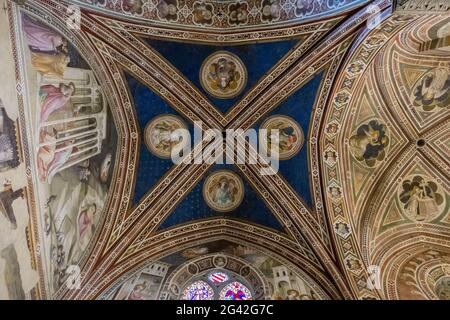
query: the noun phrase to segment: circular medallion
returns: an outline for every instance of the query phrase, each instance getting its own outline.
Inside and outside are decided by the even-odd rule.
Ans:
[[[446,200],[445,194],[439,184],[433,179],[429,177],[417,174],[406,177],[402,182],[398,191],[398,196],[404,212],[408,218],[414,221],[423,221],[428,222],[433,220],[440,216],[444,209],[445,208]]]
[[[268,150],[274,149],[274,152],[277,152],[280,160],[285,160],[291,158],[296,155],[304,144],[304,134],[299,124],[293,119],[287,116],[280,115],[276,115],[270,117],[263,122],[260,129],[267,129],[266,133],[260,130],[260,143]],[[275,130],[278,130],[278,137],[277,135]]]
[[[227,170],[220,170],[213,173],[206,178],[203,188],[203,194],[205,201],[209,207],[218,212],[228,212],[237,208],[242,202],[244,195],[244,185],[240,177],[234,172]]]
[[[218,51],[207,58],[203,63],[200,70],[200,81],[202,86],[208,93],[217,98],[225,99],[235,97],[242,91],[246,84],[247,80],[247,71],[242,61],[235,55],[229,52],[223,51]]]
[[[144,132],[144,140],[146,145],[150,152],[159,157],[165,159],[171,159],[171,152],[174,147],[180,144],[181,147],[188,142],[189,136],[186,125],[180,117],[168,114],[164,114],[154,118],[146,125]],[[184,130],[178,130],[180,129],[186,129]]]

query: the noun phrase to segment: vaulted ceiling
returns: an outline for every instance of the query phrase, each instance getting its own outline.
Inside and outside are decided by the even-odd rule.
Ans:
[[[0,294],[10,298],[105,299],[147,298],[179,299],[190,283],[206,283],[218,269],[230,280],[245,284],[253,298],[364,299],[447,299],[450,291],[450,103],[449,6],[432,0],[404,2],[349,0],[259,0],[237,1],[146,0],[6,1],[2,15],[8,17],[1,41],[8,44],[3,53],[6,78],[10,78],[0,92],[9,125],[14,127],[15,163],[5,159],[0,178],[12,181],[0,197],[7,219],[0,220],[5,236],[0,242],[5,261],[16,261],[20,272],[3,267],[9,288],[0,288]],[[278,171],[263,175],[264,161],[258,155],[252,162],[215,164],[223,154],[206,153],[205,161],[174,164],[162,137],[171,129],[185,128],[194,136],[196,122],[201,122],[204,135],[209,130],[289,128],[286,150],[281,151]],[[222,62],[233,66],[233,75],[224,88],[211,76]],[[228,145],[225,139],[210,140],[206,135],[192,143],[192,155],[217,145]],[[72,273],[81,272],[77,288],[66,284]],[[234,187],[228,194],[219,194],[223,181]],[[24,208],[30,217],[11,218]],[[290,274],[287,288],[283,283],[282,272]],[[211,287],[218,294],[226,282]],[[241,145],[250,151],[254,147],[244,140]],[[238,157],[233,149],[226,155]],[[21,190],[20,197],[11,190]],[[54,48],[43,48],[51,42]]]

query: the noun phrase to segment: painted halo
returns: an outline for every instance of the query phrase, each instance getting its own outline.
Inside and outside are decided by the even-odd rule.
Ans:
[[[171,152],[173,148],[180,143],[184,144],[188,143],[189,135],[187,135],[187,126],[181,118],[177,116],[169,114],[165,114],[153,118],[146,126],[144,132],[144,140],[147,147],[152,154],[164,159],[171,159]],[[186,129],[182,131],[176,132],[177,129]]]
[[[271,131],[278,129],[279,131],[279,147],[274,150],[279,153],[278,154],[280,160],[286,160],[291,158],[299,152],[304,143],[304,134],[299,124],[293,119],[287,116],[281,115],[275,115],[266,119],[261,125],[260,129],[266,129],[267,130],[265,134],[260,130],[259,137],[262,144],[265,148],[265,150],[270,150],[272,141],[271,135]]]
[[[237,96],[244,88],[248,78],[245,66],[241,59],[232,53],[225,51],[218,51],[206,58],[200,69],[200,82],[205,91],[216,98],[225,99]]]
[[[244,185],[242,179],[234,172],[227,170],[219,170],[209,175],[206,179],[203,186],[203,194],[205,201],[209,207],[218,212],[228,212],[237,208],[241,203],[244,197]]]

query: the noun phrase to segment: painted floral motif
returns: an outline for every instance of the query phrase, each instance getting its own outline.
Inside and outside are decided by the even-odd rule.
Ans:
[[[263,0],[262,4],[262,8],[261,10],[262,14],[261,19],[268,22],[273,21],[279,19],[280,15],[280,12],[281,8],[278,0]]]
[[[241,24],[246,24],[248,20],[248,7],[247,3],[241,3],[237,2],[239,3],[231,4],[229,7],[229,20],[230,24],[238,25]]]
[[[314,6],[319,4],[314,0],[297,0],[296,3],[295,12],[296,16],[301,17],[309,15],[314,11]]]
[[[212,24],[213,14],[213,6],[210,4],[205,3],[201,2],[195,2],[194,4],[193,17],[195,23],[204,25],[208,25]]]
[[[157,6],[158,14],[161,18],[170,21],[176,21],[178,18],[178,14],[177,1],[175,0],[161,0]]]
[[[416,175],[403,181],[401,186],[401,190],[399,196],[401,203],[403,203],[403,208],[406,215],[411,219],[418,221],[429,221],[437,217],[442,210],[442,206],[444,202],[444,198],[437,183],[428,178],[418,175]]]
[[[345,238],[349,235],[350,231],[350,228],[348,224],[340,221],[335,223],[335,229],[336,233]]]
[[[141,0],[121,0],[121,5],[123,10],[132,14],[142,14],[143,12],[143,1]]]
[[[346,92],[340,92],[340,93],[336,95],[335,100],[336,103],[339,104],[344,104],[350,101],[350,95]]]
[[[415,106],[419,106],[425,111],[430,111],[437,107],[446,107],[450,102],[450,70],[447,68],[435,68],[423,75],[418,81],[414,87],[413,92],[413,102]]]
[[[358,272],[360,271],[362,267],[361,262],[357,259],[353,257],[350,257],[345,260],[345,263],[348,269],[353,272]]]
[[[367,45],[375,47],[381,45],[384,41],[384,39],[380,36],[376,35],[367,39],[366,44],[367,42]]]
[[[380,123],[376,120],[372,120],[367,123],[362,125],[357,129],[356,134],[349,138],[350,151],[358,161],[363,162],[368,166],[371,167],[375,166],[376,162],[384,160],[386,153],[386,148],[389,143],[389,139],[387,135],[387,129],[385,125]]]

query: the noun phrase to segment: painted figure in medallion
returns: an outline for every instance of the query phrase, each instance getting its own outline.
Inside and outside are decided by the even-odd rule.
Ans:
[[[167,159],[171,157],[171,151],[176,145],[181,144],[188,143],[188,137],[185,130],[178,130],[181,129],[187,129],[187,127],[183,120],[177,116],[171,115],[162,115],[156,117],[149,122],[144,131],[144,139],[147,146],[152,153],[161,158]]]
[[[281,115],[277,115],[268,118],[261,126],[261,129],[265,129],[267,134],[263,136],[263,131],[260,131],[260,140],[269,151],[273,148],[278,154],[280,160],[286,160],[296,155],[300,150],[304,142],[304,137],[303,132],[299,124],[293,119],[289,117]]]
[[[422,76],[418,81],[413,90],[413,97],[414,105],[422,107],[424,111],[430,111],[437,107],[447,107],[450,99],[450,72],[449,68],[439,67],[433,69]]]
[[[219,98],[230,98],[238,95],[246,84],[247,76],[245,68],[242,61],[232,53],[223,51],[219,51],[207,58],[201,67],[200,76],[201,83],[205,90],[212,95]]]
[[[241,202],[243,198],[244,189],[242,180],[234,172],[226,170],[220,170],[207,177],[204,186],[204,195],[206,203],[214,210],[224,212],[234,210]]]
[[[416,175],[403,181],[399,197],[400,200],[403,204],[404,211],[409,218],[418,221],[430,221],[439,215],[441,211],[441,207],[444,202],[444,198],[437,183],[428,178],[418,175]]]
[[[349,142],[350,150],[353,155],[358,161],[363,162],[370,167],[374,167],[377,161],[382,161],[385,157],[386,148],[389,143],[389,139],[386,133],[387,129],[385,125],[380,123],[376,120],[372,120],[367,123],[362,125],[357,129],[356,134],[350,137]]]

